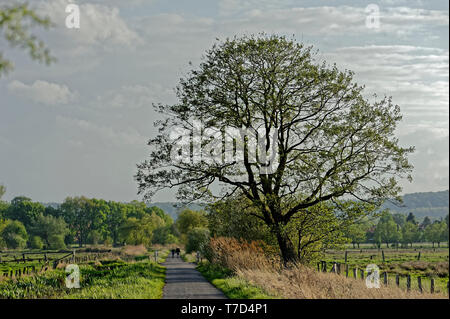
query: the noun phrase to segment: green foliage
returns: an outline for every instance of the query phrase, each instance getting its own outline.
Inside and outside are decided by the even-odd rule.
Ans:
[[[448,224],[444,221],[438,222],[440,221],[435,221],[434,223],[430,225],[425,228],[424,236],[426,240],[432,242],[434,248],[434,243],[438,243],[438,246],[440,246],[440,242],[447,241],[448,243]]]
[[[186,253],[190,253],[194,251],[202,251],[205,246],[208,242],[210,237],[209,229],[197,227],[190,230],[187,234]]]
[[[388,211],[384,211],[381,216],[379,221],[376,227],[374,236],[377,243],[381,244],[382,243],[386,243],[387,247],[391,243],[397,243],[400,241],[401,237],[400,227],[396,224],[392,216]]]
[[[150,247],[152,242],[153,236],[153,231],[158,228],[163,226],[164,222],[159,216],[155,215],[145,215],[142,219],[138,219],[134,217],[128,218],[123,224],[120,228],[120,237],[123,242],[134,245],[141,244],[145,245],[146,247]]]
[[[208,212],[207,216],[208,220],[208,227],[211,233],[211,236],[220,237],[233,237],[237,239],[241,238],[250,241],[263,240],[268,243],[275,244],[276,242],[274,237],[269,228],[262,219],[257,217],[259,214],[259,208],[252,203],[249,199],[242,195],[238,195],[221,201],[218,201],[208,206]]]
[[[416,224],[418,224],[413,213],[411,212],[410,212],[407,217],[406,220],[406,222],[410,222],[410,223],[418,225]]]
[[[288,225],[289,238],[293,238],[298,260],[307,263],[314,261],[323,256],[325,250],[343,248],[343,245],[348,242],[348,238],[347,234],[353,230],[354,225],[364,217],[373,213],[376,208],[372,205],[355,201],[335,201],[335,203],[323,202],[302,211],[295,216]],[[353,235],[357,241],[362,239],[356,237],[363,235],[354,233]]]
[[[156,228],[153,232],[153,237],[152,242],[155,244],[159,244],[163,245],[168,244],[178,243],[178,239],[172,232],[173,224],[168,225],[170,226],[165,226]]]
[[[27,232],[24,225],[19,221],[9,221],[3,228],[0,234],[0,236],[3,240],[7,247],[11,249],[22,249],[26,247],[28,236]]]
[[[401,230],[402,234],[401,239],[403,244],[411,244],[412,247],[413,242],[419,241],[419,237],[420,235],[418,227],[418,226],[414,221],[416,220],[411,220],[413,221],[407,221],[404,225]]]
[[[51,24],[50,19],[41,17],[35,13],[36,12],[28,7],[28,4],[14,4],[16,5],[0,6],[0,29],[8,42],[13,46],[26,50],[32,59],[48,64],[56,60],[50,55],[49,50],[42,41],[38,40],[34,35],[30,34],[30,29],[36,26],[41,26],[47,29]],[[0,51],[0,76],[5,73],[13,69],[13,63],[9,60],[4,58]]]
[[[349,226],[346,231],[346,237],[348,237],[351,241],[353,245],[353,246],[358,245],[358,246],[366,240],[367,236],[366,236],[368,228],[368,225],[364,223],[359,222],[355,222],[355,223]]]
[[[393,215],[392,213],[393,220],[394,218],[395,223],[401,227],[403,227],[406,222],[407,222],[406,217],[404,214],[398,213],[394,213]]]
[[[40,236],[32,236],[30,242],[30,247],[33,249],[39,250],[43,249],[44,245],[44,243]]]
[[[106,216],[109,212],[109,208],[107,204],[104,200],[100,200],[94,199],[90,200],[85,197],[73,197],[75,198],[68,197],[61,206],[61,210],[65,220],[77,239],[80,247],[81,247],[85,244],[90,231],[105,227],[104,223]]]
[[[6,243],[1,234],[2,234],[3,229],[5,228],[10,221],[0,218],[0,249],[2,249],[7,248]]]
[[[62,217],[54,217],[50,215],[46,215],[40,214],[32,223],[28,229],[30,234],[38,236],[42,239],[47,247],[51,247],[51,237],[64,238],[69,231],[67,225]]]
[[[41,203],[34,202],[29,198],[23,196],[15,197],[12,201],[6,213],[6,218],[13,220],[17,220],[23,223],[27,228],[32,225],[36,218],[44,213],[45,208]]]
[[[59,269],[35,276],[24,277],[17,280],[6,280],[0,281],[0,299],[4,298],[15,299],[55,298],[70,299],[158,299],[162,297],[162,292],[164,284],[165,270],[163,266],[147,261],[128,263],[117,261],[101,261],[101,264],[93,265],[80,265],[81,274],[80,279],[81,289],[67,289],[65,286],[65,279],[66,275],[63,269]]]
[[[426,216],[420,225],[421,228],[424,229],[430,225],[431,223],[431,219],[427,216]]]
[[[177,185],[179,198],[192,201],[232,194],[239,189],[259,210],[259,215],[276,237],[284,262],[295,261],[298,255],[287,230],[291,221],[315,205],[347,196],[368,201],[379,206],[388,198],[396,197],[401,189],[397,181],[402,178],[411,179],[412,166],[408,161],[408,156],[415,148],[400,146],[395,135],[396,126],[403,119],[399,109],[389,96],[372,102],[365,97],[367,92],[354,81],[354,73],[319,61],[311,48],[284,36],[261,34],[231,38],[218,42],[204,54],[202,62],[181,79],[177,89],[178,102],[172,105],[155,104],[158,111],[168,118],[157,123],[159,134],[148,142],[151,149],[149,158],[138,166],[136,177],[140,191],[148,200],[159,190]],[[174,165],[170,150],[180,149],[180,145],[170,137],[174,127],[191,131],[193,121],[202,121],[202,131],[219,131],[221,136],[201,144],[204,150],[223,149],[224,143],[216,144],[218,140],[226,142],[227,129],[264,129],[258,134],[267,138],[276,134],[278,162],[272,173],[266,173],[262,163],[250,163],[244,146],[243,159],[228,153],[230,161],[184,161]],[[210,186],[216,183],[221,186],[222,195]],[[180,228],[180,232],[186,234],[188,230]],[[275,145],[266,145],[267,150]]]
[[[0,200],[0,219],[5,218],[6,218],[6,215],[9,208],[10,204],[4,201]]]
[[[0,202],[1,200],[1,199],[5,193],[6,192],[6,188],[5,186],[0,184]]]
[[[185,235],[191,230],[198,227],[207,227],[208,223],[208,220],[204,211],[193,211],[189,209],[185,209],[179,213],[176,223],[176,225],[181,234]]]
[[[47,247],[52,250],[56,250],[65,249],[66,247],[64,240],[64,236],[60,234],[51,234],[48,239],[49,246]]]

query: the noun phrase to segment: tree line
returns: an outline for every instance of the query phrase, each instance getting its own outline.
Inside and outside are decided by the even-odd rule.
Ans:
[[[69,197],[60,205],[54,206],[46,206],[27,197],[21,196],[15,198],[10,202],[0,201],[0,249],[21,249],[25,248],[42,249],[64,249],[67,245],[78,244],[79,248],[87,244],[123,245],[128,244],[141,244],[148,246],[155,244],[164,244],[177,243],[180,235],[172,218],[158,207],[148,207],[145,203],[137,201],[126,203],[83,197]]]
[[[354,248],[358,247],[362,243],[370,243],[380,248],[384,244],[393,247],[410,247],[412,243],[431,242],[434,246],[444,242],[448,243],[449,221],[448,215],[443,219],[432,221],[428,216],[419,222],[413,214],[392,213],[388,210],[377,212],[366,211],[371,208],[359,202],[349,201],[343,203],[341,207],[321,204],[299,215],[291,226],[285,229],[289,236],[296,239],[293,244],[299,259],[305,262],[312,262],[319,259],[327,249],[343,249],[347,243],[352,243]],[[206,207],[206,222],[199,226],[193,226],[186,233],[187,251],[203,250],[207,245],[210,237],[216,237],[220,236],[261,242],[268,251],[277,252],[277,238],[265,223],[255,216],[258,210],[247,200],[241,194],[224,200],[214,202]]]
[[[362,243],[375,243],[379,248],[383,244],[390,245],[394,247],[405,247],[412,246],[413,243],[427,242],[431,242],[434,248],[436,243],[439,247],[441,242],[449,242],[449,214],[443,219],[433,221],[427,216],[419,223],[412,212],[407,215],[399,213],[391,213],[388,211],[383,211],[377,222],[366,219],[352,225],[347,229],[346,234],[353,244],[354,247]]]

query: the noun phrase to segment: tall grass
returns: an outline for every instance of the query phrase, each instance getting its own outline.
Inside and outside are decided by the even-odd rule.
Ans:
[[[274,257],[267,257],[263,247],[260,243],[254,242],[250,243],[224,237],[211,239],[208,249],[208,257],[211,263],[232,271],[237,277],[245,280],[249,283],[258,287],[272,295],[290,299],[375,299],[448,298],[446,294],[440,293],[433,294],[407,290],[391,286],[376,288],[367,288],[364,280],[349,278],[344,276],[331,273],[321,273],[310,267],[303,265],[293,265],[288,268],[280,267],[280,262]]]

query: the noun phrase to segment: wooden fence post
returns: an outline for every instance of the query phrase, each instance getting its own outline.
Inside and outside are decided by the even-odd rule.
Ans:
[[[360,269],[360,276],[363,281],[364,279],[364,269]]]
[[[385,261],[385,257],[384,250],[382,250],[382,258],[383,264]]]
[[[410,291],[411,289],[411,276],[409,275],[407,275],[407,290]]]
[[[383,277],[384,285],[387,286],[388,284],[388,277],[387,272],[385,272],[383,273]]]
[[[434,278],[431,278],[430,283],[430,291],[432,295],[434,292],[435,286],[435,282]]]
[[[418,287],[420,292],[422,293],[423,292],[422,287],[421,277],[419,277],[417,278],[418,282]]]
[[[396,286],[399,287],[400,283],[400,277],[397,273],[396,275]]]
[[[350,265],[346,264],[346,272],[345,270],[346,274],[347,279],[348,278],[349,272],[349,266]]]
[[[417,260],[420,260],[421,256],[421,252],[419,251],[417,258]]]
[[[346,249],[345,254],[345,263],[347,263],[348,252]]]
[[[353,268],[353,275],[356,280],[357,278],[357,268]]]
[[[332,273],[336,273],[337,269],[336,270],[337,266],[336,262],[333,262],[332,268],[331,271]]]
[[[337,274],[340,274],[341,272],[341,263],[337,263]]]
[[[326,261],[323,261],[322,267],[322,271],[325,272],[327,272],[327,265]]]

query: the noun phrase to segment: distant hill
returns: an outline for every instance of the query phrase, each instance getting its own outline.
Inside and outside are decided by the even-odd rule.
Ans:
[[[403,204],[387,202],[383,205],[383,208],[387,208],[394,212],[406,214],[413,213],[416,217],[420,219],[428,216],[433,219],[444,218],[449,212],[449,190],[434,192],[426,192],[405,194],[403,197]]]
[[[177,219],[178,215],[179,212],[185,208],[187,208],[193,210],[200,210],[204,208],[204,206],[199,204],[188,204],[187,206],[183,206],[181,203],[177,202],[154,202],[156,203],[151,203],[147,205],[150,206],[156,206],[163,210],[164,212],[168,214],[175,220]]]

